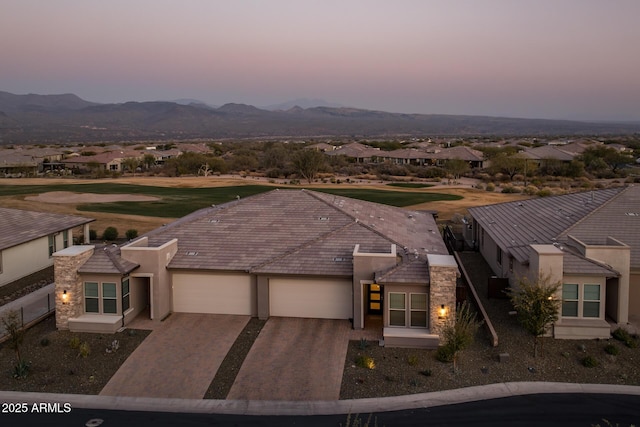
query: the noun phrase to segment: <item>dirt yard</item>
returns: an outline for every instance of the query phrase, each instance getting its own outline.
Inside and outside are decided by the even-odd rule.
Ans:
[[[78,211],[77,206],[84,203],[95,203],[119,201],[136,201],[158,200],[154,197],[135,195],[100,195],[82,191],[82,184],[91,183],[115,183],[113,179],[82,180],[55,178],[34,178],[30,179],[8,179],[0,181],[0,185],[24,185],[77,184],[79,192],[48,192],[33,196],[0,196],[0,206],[21,209],[87,216],[97,219],[90,227],[96,229],[99,234],[108,226],[115,226],[122,234],[129,229],[136,229],[141,234],[156,228],[172,220],[165,218]],[[440,220],[448,220],[456,213],[465,214],[468,207],[522,199],[526,197],[518,194],[503,194],[499,192],[487,192],[473,188],[475,181],[466,179],[459,183],[451,185],[437,183],[432,187],[422,189],[390,187],[384,182],[374,180],[343,184],[312,184],[311,187],[324,188],[367,188],[393,191],[430,192],[454,194],[462,196],[462,200],[425,203],[408,207],[409,209],[434,210],[438,212]],[[212,177],[122,177],[115,180],[118,184],[130,184],[182,188],[203,188],[253,184],[282,186],[284,182],[274,182],[265,178],[243,178],[237,174]]]

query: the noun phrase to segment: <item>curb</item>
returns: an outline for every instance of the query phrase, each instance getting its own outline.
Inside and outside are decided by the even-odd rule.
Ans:
[[[36,393],[28,392],[0,391],[0,401],[4,403],[27,403],[31,405],[35,403],[69,403],[72,408],[183,413],[242,415],[254,416],[259,415],[283,416],[288,415],[299,416],[373,413],[433,407],[532,394],[562,394],[566,393],[589,394],[619,394],[640,396],[640,386],[538,382],[512,382],[477,386],[459,389],[410,395],[376,398],[330,401],[256,401],[234,400],[175,399],[139,397]]]

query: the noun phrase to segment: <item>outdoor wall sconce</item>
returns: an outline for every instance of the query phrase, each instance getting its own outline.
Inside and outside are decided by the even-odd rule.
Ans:
[[[438,312],[438,317],[439,319],[443,319],[446,317],[447,311],[447,310],[444,304],[442,304],[439,309]]]
[[[68,296],[66,288],[63,292],[62,296],[62,300],[63,304],[67,304],[68,302]]]

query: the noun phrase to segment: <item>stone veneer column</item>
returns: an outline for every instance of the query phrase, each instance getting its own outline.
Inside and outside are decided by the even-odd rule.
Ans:
[[[68,319],[80,316],[83,312],[83,297],[82,280],[78,273],[78,268],[84,264],[94,252],[94,246],[78,246],[76,245],[57,252],[53,254],[54,258],[55,297],[56,311],[56,327],[59,329],[69,329],[68,324]],[[67,302],[63,304],[63,297],[65,289],[67,293]]]
[[[449,255],[428,255],[429,276],[430,276],[429,294],[430,312],[429,324],[430,333],[440,335],[443,327],[448,318],[455,316],[456,308],[456,283],[459,272],[457,264],[454,257]],[[441,319],[439,311],[443,304],[446,309],[446,317]]]

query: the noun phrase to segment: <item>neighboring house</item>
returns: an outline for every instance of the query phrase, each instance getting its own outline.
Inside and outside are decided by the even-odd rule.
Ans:
[[[511,285],[515,285],[521,277],[535,280],[539,277],[548,277],[553,282],[563,284],[557,298],[562,300],[560,319],[554,324],[553,335],[558,338],[609,338],[611,327],[626,326],[631,318],[634,322],[640,321],[640,186],[623,187],[469,208],[469,212],[473,220],[467,236],[479,250],[498,277],[509,279]]]
[[[372,162],[374,158],[384,155],[384,153],[378,148],[371,147],[357,142],[350,143],[340,146],[333,150],[324,152],[327,155],[335,156],[342,155],[353,160],[357,163],[367,163]]]
[[[122,164],[125,159],[130,158],[135,158],[142,159],[143,155],[136,151],[110,151],[88,156],[79,156],[66,158],[62,162],[66,168],[75,169],[89,170],[93,168],[98,168],[105,171],[116,172],[120,172],[123,168]]]
[[[576,154],[551,145],[547,145],[526,149],[518,154],[518,156],[532,161],[539,165],[543,164],[547,160],[553,160],[565,163],[569,163],[575,158]]]
[[[78,331],[115,331],[140,314],[158,321],[175,312],[247,315],[266,319],[271,316],[350,319],[355,329],[362,329],[375,316],[382,318],[385,345],[428,347],[437,347],[445,318],[455,313],[455,290],[458,271],[455,261],[448,253],[432,215],[328,194],[304,190],[275,190],[222,205],[203,209],[155,230],[124,246],[91,247],[76,246],[56,253],[57,328]],[[64,294],[70,301],[62,305]]]
[[[399,149],[379,154],[379,157],[387,161],[390,161],[397,164],[410,165],[419,165],[421,166],[427,164],[431,160],[433,153],[413,148],[407,148],[403,149]]]
[[[472,169],[482,168],[485,167],[484,153],[466,146],[458,146],[456,147],[448,148],[433,154],[430,157],[433,164],[440,166],[444,165],[447,160],[452,160],[456,159],[466,161]]]
[[[73,245],[73,228],[84,226],[84,235],[88,239],[89,233],[88,224],[95,220],[76,216],[55,214],[4,208],[0,208],[0,287],[7,284],[53,265],[53,253],[60,249],[66,248]]]

